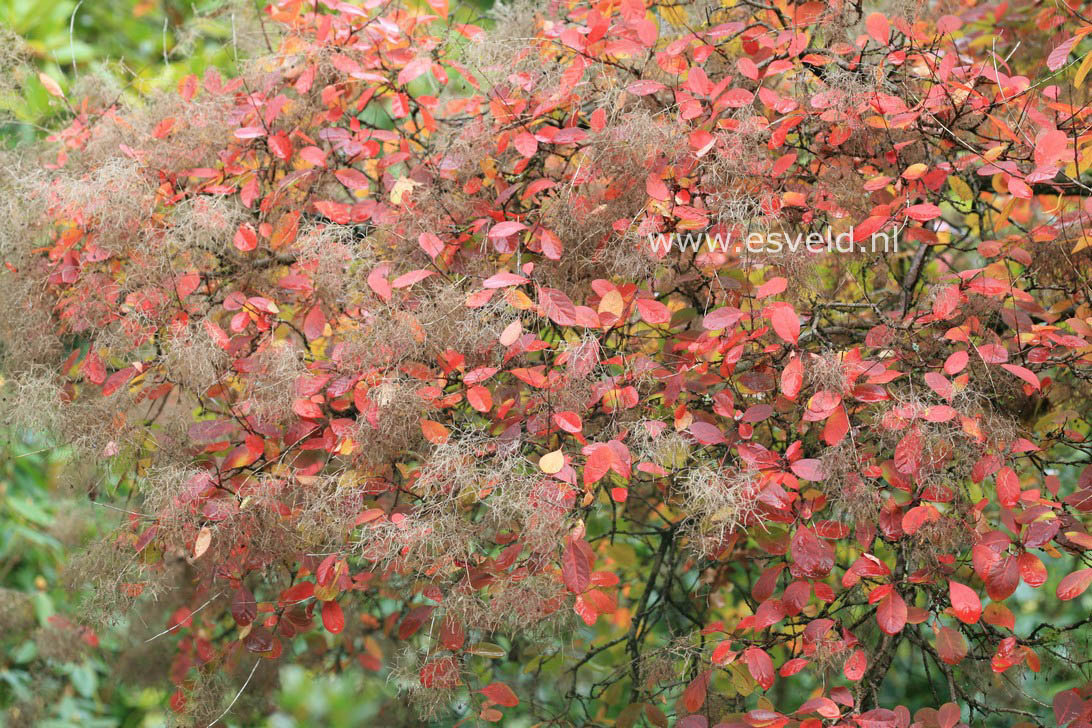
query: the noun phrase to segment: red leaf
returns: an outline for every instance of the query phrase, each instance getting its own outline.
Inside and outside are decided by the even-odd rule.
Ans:
[[[571,539],[567,544],[562,556],[561,566],[563,582],[570,591],[576,594],[582,593],[588,589],[590,582],[591,569],[587,559],[582,551],[576,547]]]
[[[259,126],[247,126],[235,130],[234,135],[236,138],[245,140],[265,137],[267,133],[266,128]]]
[[[787,280],[783,277],[774,277],[760,286],[757,290],[756,294],[756,298],[760,299],[779,294],[787,289]]]
[[[1042,167],[1053,165],[1069,153],[1069,137],[1063,132],[1057,129],[1041,130],[1036,137],[1034,155],[1036,165]]]
[[[800,459],[790,465],[791,469],[793,473],[804,480],[811,481],[822,481],[826,476],[821,461],[817,459]]]
[[[984,607],[982,620],[987,623],[995,626],[1004,627],[1010,630],[1015,630],[1015,617],[1011,610],[1010,610],[1002,604],[992,603]]]
[[[598,619],[599,613],[591,603],[585,599],[584,595],[578,595],[575,600],[574,605],[574,610],[588,626],[593,626]]]
[[[1030,587],[1037,588],[1046,582],[1048,575],[1047,569],[1041,560],[1036,555],[1029,552],[1024,552],[1017,557],[1018,565],[1021,577]]]
[[[281,601],[290,606],[305,601],[313,596],[314,592],[314,583],[309,581],[304,581],[298,583],[282,592],[280,597]]]
[[[1038,391],[1040,388],[1040,382],[1036,374],[1028,369],[1021,366],[1009,364],[1000,364],[1001,368],[1026,382]]]
[[[1009,467],[1003,467],[997,473],[995,477],[998,498],[998,502],[1005,508],[1012,508],[1018,503],[1021,493],[1019,479],[1015,472]]]
[[[321,408],[314,402],[306,398],[299,398],[294,401],[292,408],[294,412],[302,418],[307,419],[320,419],[324,416]]]
[[[801,389],[803,381],[803,367],[802,362],[799,357],[793,356],[782,372],[780,385],[782,393],[787,399],[794,400],[799,393]]]
[[[465,631],[461,624],[455,617],[448,615],[441,623],[439,638],[441,643],[445,648],[453,651],[461,648],[465,642]]]
[[[856,649],[845,662],[843,669],[846,678],[852,681],[859,681],[864,675],[866,671],[868,662],[866,653],[860,649]]]
[[[961,633],[949,627],[945,626],[939,629],[936,636],[936,649],[938,654],[944,662],[950,665],[958,664],[967,655],[967,645]]]
[[[560,260],[563,250],[563,245],[560,239],[552,232],[548,230],[540,228],[538,234],[542,252],[545,257],[552,260]]]
[[[493,403],[492,397],[490,391],[482,385],[476,385],[469,388],[467,392],[467,400],[476,411],[483,413],[487,413],[492,409]]]
[[[657,92],[666,88],[663,83],[648,79],[642,79],[631,83],[626,90],[630,93],[636,96],[646,96]]]
[[[270,136],[267,140],[270,151],[278,158],[282,160],[288,160],[292,155],[292,143],[288,136],[282,132],[279,132]]]
[[[532,157],[537,152],[538,146],[538,142],[534,135],[522,130],[513,137],[513,144],[523,157],[528,158]]]
[[[230,606],[230,612],[237,625],[246,627],[245,626],[253,623],[257,615],[257,604],[253,594],[246,586],[241,586],[234,592]]]
[[[768,690],[774,684],[775,676],[772,660],[765,651],[757,647],[750,647],[743,651],[742,659],[747,666],[751,675],[764,690]]]
[[[707,422],[701,421],[694,421],[687,430],[702,444],[707,445],[720,444],[726,442],[726,438],[717,426]]]
[[[904,599],[895,591],[893,590],[879,602],[876,612],[877,623],[882,631],[887,634],[894,635],[901,631],[907,622],[907,609]]]
[[[540,289],[539,302],[544,314],[552,321],[561,326],[573,326],[576,322],[576,310],[575,306],[565,293],[559,290],[545,287]]]
[[[909,475],[917,472],[921,465],[922,445],[920,436],[916,430],[912,430],[904,436],[896,446],[894,456],[895,467],[898,472]]]
[[[1008,360],[1008,351],[1002,346],[995,344],[988,344],[977,347],[977,351],[985,363],[999,364],[1003,363]]]
[[[454,657],[447,656],[425,664],[420,671],[419,675],[422,686],[427,688],[448,689],[456,687],[460,683],[458,664]]]
[[[426,56],[417,56],[403,67],[400,71],[397,77],[397,83],[403,86],[418,78],[430,70],[432,61],[430,57]]]
[[[660,302],[652,299],[639,299],[636,304],[637,309],[639,314],[644,321],[649,324],[664,324],[670,321],[671,315],[667,306]]]
[[[784,663],[779,670],[778,673],[781,677],[788,677],[798,673],[810,662],[806,659],[802,658],[795,658]]]
[[[270,240],[270,247],[277,249],[294,241],[298,233],[299,221],[301,215],[299,211],[289,211],[279,217],[274,227]]]
[[[1019,585],[1020,575],[1016,557],[1006,555],[999,558],[988,567],[985,581],[989,598],[995,602],[1005,599],[1013,593]]]
[[[492,239],[497,239],[507,237],[520,231],[528,228],[522,223],[514,221],[504,221],[493,226],[488,233],[488,237]]]
[[[947,401],[951,401],[954,393],[952,383],[945,377],[937,372],[927,372],[924,376],[925,383],[939,396]]]
[[[519,703],[519,699],[511,689],[506,684],[499,682],[494,682],[479,691],[494,703],[506,707],[516,707]]]
[[[1051,51],[1047,59],[1047,66],[1051,71],[1055,71],[1062,67],[1068,58],[1070,52],[1081,36],[1074,35],[1061,43],[1061,44]]]
[[[397,289],[409,287],[435,274],[435,271],[419,269],[404,274],[396,278],[390,285],[391,288]]]
[[[92,383],[97,385],[101,385],[105,382],[107,375],[105,365],[100,356],[94,350],[90,350],[84,361],[82,369],[85,378]]]
[[[682,704],[685,710],[690,713],[695,713],[701,709],[705,702],[707,694],[707,689],[710,673],[708,670],[700,674],[693,680],[689,684],[684,691],[681,698]]]
[[[398,637],[403,640],[407,639],[418,632],[425,622],[429,620],[435,607],[428,605],[422,605],[410,609],[400,624],[398,631]]]
[[[584,485],[590,485],[596,483],[609,472],[613,460],[613,456],[608,446],[601,443],[592,446],[591,451],[586,451],[587,458],[584,468]]]
[[[939,207],[933,204],[923,203],[906,208],[906,215],[912,219],[923,222],[937,218],[941,215],[941,211]]]
[[[409,113],[409,99],[407,95],[403,93],[396,93],[391,98],[391,109],[390,113],[393,118],[398,119],[405,118]]]
[[[306,146],[300,150],[300,157],[306,161],[318,167],[325,167],[326,163],[326,152],[315,146]]]
[[[494,274],[483,282],[483,287],[487,289],[493,289],[520,285],[530,280],[521,275],[505,272]]]
[[[776,587],[778,578],[785,567],[784,564],[777,564],[764,570],[752,587],[751,593],[753,598],[759,602],[763,602],[771,597]]]
[[[316,305],[309,310],[304,320],[303,327],[303,332],[309,341],[319,338],[324,335],[326,323],[326,318],[321,306]]]
[[[322,613],[321,611],[322,622],[326,630],[334,634],[340,633],[344,628],[345,624],[344,613],[339,603],[335,601],[327,601],[322,603]]]
[[[127,367],[116,372],[108,377],[103,385],[102,394],[104,397],[108,397],[124,385],[138,373],[134,367]]]
[[[582,420],[575,412],[569,411],[554,413],[553,419],[560,429],[573,434],[581,432],[582,428]]]
[[[793,537],[791,543],[791,552],[793,559],[792,571],[794,575],[810,578],[822,578],[828,575],[835,564],[834,548],[825,540],[818,537],[812,529],[805,527],[799,527]]]
[[[779,302],[768,305],[762,315],[768,317],[775,332],[780,338],[789,343],[796,345],[800,334],[800,322],[797,314],[791,304],[784,302]]]
[[[874,12],[867,17],[865,22],[868,33],[878,44],[886,46],[890,40],[890,27],[888,19],[882,13]]]
[[[942,320],[949,318],[956,310],[960,302],[961,294],[958,286],[951,285],[939,290],[935,298],[932,309],[933,315]]]
[[[739,654],[732,650],[732,645],[731,640],[723,640],[713,651],[710,658],[712,663],[718,665],[730,664]]]
[[[732,307],[724,307],[713,311],[706,315],[703,320],[703,327],[708,330],[725,330],[730,329],[742,318],[743,314],[739,309]]]
[[[261,450],[256,450],[245,444],[238,446],[230,452],[223,462],[222,469],[227,470],[246,467],[254,463],[262,452]]]
[[[1069,574],[1062,579],[1057,588],[1056,594],[1058,598],[1065,601],[1074,599],[1085,591],[1092,582],[1092,568],[1086,568]]]
[[[333,174],[341,183],[350,189],[355,190],[368,190],[370,185],[369,181],[365,175],[356,169],[344,169],[338,170]]]
[[[274,638],[271,631],[267,628],[263,626],[256,626],[249,631],[243,641],[247,650],[254,653],[267,653],[274,648]]]
[[[665,202],[670,199],[670,192],[664,180],[658,175],[654,173],[650,173],[646,179],[646,193],[654,199]]]
[[[982,611],[981,601],[977,593],[969,587],[958,582],[949,580],[949,596],[955,616],[961,621],[967,624],[974,624],[979,621]]]
[[[1064,726],[1078,718],[1083,710],[1085,703],[1077,689],[1071,689],[1062,691],[1055,695],[1052,701],[1052,706],[1057,726]]]
[[[367,283],[374,293],[383,301],[387,301],[391,298],[392,290],[391,286],[387,279],[387,275],[389,270],[389,264],[385,263],[372,270],[367,277]]]
[[[969,356],[965,350],[961,350],[953,353],[946,360],[943,366],[945,373],[951,376],[957,374],[965,368],[969,360]]]

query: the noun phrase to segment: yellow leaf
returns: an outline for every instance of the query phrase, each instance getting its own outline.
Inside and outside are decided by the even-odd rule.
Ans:
[[[623,299],[620,293],[617,289],[611,289],[601,299],[598,309],[598,314],[609,313],[616,318],[620,318],[622,314],[624,303]]]
[[[914,180],[918,179],[925,174],[928,169],[927,165],[923,163],[916,163],[907,167],[902,174],[902,177],[908,180]]]
[[[687,20],[685,8],[681,5],[658,5],[659,14],[668,22],[678,27],[682,27],[686,25]]]
[[[515,287],[508,287],[505,292],[505,300],[512,306],[518,310],[528,310],[536,306],[527,295]]]
[[[211,531],[208,526],[204,526],[200,530],[195,540],[194,549],[194,558],[198,559],[207,551],[211,543]]]
[[[973,206],[973,194],[968,184],[961,178],[957,176],[950,176],[948,182],[952,193],[955,198],[954,203],[954,207],[962,213],[969,213]]]
[[[1091,69],[1092,71],[1092,52],[1086,53],[1086,54],[1082,63],[1078,69],[1073,82],[1074,87],[1081,89],[1086,76]]]
[[[401,177],[395,183],[390,193],[390,199],[392,203],[398,205],[402,204],[402,200],[405,193],[412,191],[419,183],[407,177]]]
[[[1013,197],[1008,200],[1003,207],[1000,215],[994,224],[994,230],[1001,230],[1006,226],[1008,219],[1017,202],[1017,198]]]
[[[539,461],[539,467],[545,474],[552,475],[558,473],[564,467],[564,457],[561,450],[556,450],[542,456]]]
[[[1069,162],[1065,170],[1066,176],[1073,177],[1078,177],[1082,172],[1088,168],[1090,162],[1092,162],[1092,146],[1087,146],[1079,153],[1078,161],[1074,162]]]

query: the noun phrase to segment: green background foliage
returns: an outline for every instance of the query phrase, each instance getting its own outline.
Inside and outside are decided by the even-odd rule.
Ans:
[[[0,0],[0,25],[22,38],[24,59],[33,63],[33,73],[27,68],[15,69],[17,89],[4,93],[0,88],[0,115],[11,117],[0,126],[0,135],[8,144],[30,141],[49,128],[65,107],[47,93],[35,72],[45,72],[67,91],[83,79],[105,79],[121,93],[131,96],[170,85],[189,73],[202,74],[211,64],[229,73],[233,68],[232,13],[257,12],[253,3],[226,3],[219,0],[190,3],[167,0]]]

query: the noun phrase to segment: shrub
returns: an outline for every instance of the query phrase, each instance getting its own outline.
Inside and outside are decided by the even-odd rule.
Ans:
[[[3,240],[6,408],[23,427],[47,427],[125,480],[93,498],[124,498],[126,520],[80,564],[94,591],[84,618],[110,621],[155,597],[175,657],[162,669],[183,720],[207,724],[268,692],[274,661],[388,677],[421,718],[391,697],[385,722],[526,716],[560,724],[787,725],[927,726],[1027,720],[1088,725],[1087,609],[1076,607],[1090,581],[1092,470],[1087,464],[1090,311],[1087,280],[1089,20],[1072,7],[944,4],[867,9],[856,3],[557,2],[515,5],[482,24],[443,0],[407,4],[280,1],[265,10],[269,54],[251,57],[238,77],[184,77],[175,93],[134,108],[71,101],[72,117],[40,159],[13,160],[3,184],[14,205]],[[871,247],[877,232],[900,235],[898,251]],[[762,232],[764,245],[715,246]],[[700,246],[663,248],[700,233]],[[809,249],[809,234],[838,244]],[[899,696],[913,678],[926,692]]]

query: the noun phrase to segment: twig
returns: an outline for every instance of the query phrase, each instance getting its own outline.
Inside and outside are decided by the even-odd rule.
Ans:
[[[74,22],[76,15],[82,4],[83,0],[79,0],[74,9],[70,17],[69,30],[69,40],[71,63],[74,79],[78,79],[78,73],[74,49]]]
[[[234,705],[245,690],[253,676],[262,659],[260,656],[256,661],[245,682],[231,702],[224,711],[207,726],[207,728],[211,728],[229,713]]]
[[[145,643],[146,644],[177,629],[183,623],[179,622],[179,623],[161,632],[146,640]],[[217,594],[211,597],[199,607],[191,612],[190,616],[191,616],[199,612],[207,606],[213,601],[222,595],[223,592],[218,592]]]

